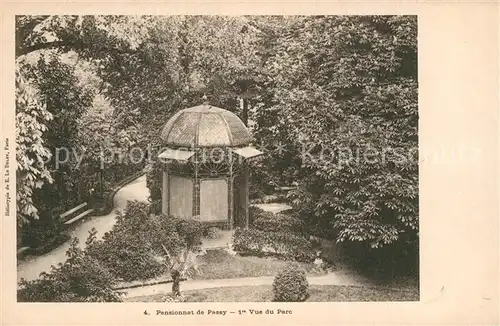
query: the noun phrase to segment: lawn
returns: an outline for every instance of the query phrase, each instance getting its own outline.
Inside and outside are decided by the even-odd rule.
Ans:
[[[401,290],[384,287],[360,286],[311,285],[309,288],[309,298],[305,301],[310,302],[339,302],[382,301],[419,301],[418,289],[406,290]],[[269,302],[273,300],[272,288],[269,284],[259,286],[226,287],[187,291],[183,292],[182,294],[186,302]],[[154,294],[156,295],[145,296],[125,299],[126,301],[141,302],[162,302],[165,294]]]
[[[280,269],[286,266],[287,262],[276,258],[232,255],[224,250],[207,250],[206,254],[200,258],[201,265],[199,268],[199,272],[192,276],[192,279],[214,279],[237,278],[247,277],[270,276],[276,275]],[[310,264],[302,263],[301,265],[309,274],[313,274],[318,271],[314,264]]]
[[[198,271],[189,274],[188,279],[198,280],[234,278],[269,276],[275,276],[283,267],[287,265],[287,262],[276,258],[268,257],[243,256],[233,255],[222,249],[212,249],[205,252],[207,253],[199,258],[199,262]],[[166,274],[153,279],[143,280],[138,280],[130,282],[120,282],[115,288],[121,288],[134,287],[147,284],[162,283],[171,279],[170,275]],[[309,275],[313,275],[317,273],[324,273],[320,269],[313,264],[299,263]]]

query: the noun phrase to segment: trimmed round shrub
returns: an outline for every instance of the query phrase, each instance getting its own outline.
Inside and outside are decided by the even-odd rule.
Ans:
[[[305,271],[301,267],[296,264],[292,263],[283,268],[276,276],[273,282],[273,287],[274,301],[281,302],[298,302],[305,301],[308,295],[308,287],[309,285],[307,280]]]

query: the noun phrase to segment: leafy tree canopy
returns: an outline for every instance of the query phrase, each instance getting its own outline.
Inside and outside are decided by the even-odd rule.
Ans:
[[[313,225],[336,234],[338,240],[365,241],[376,247],[396,241],[401,237],[413,234],[418,230],[418,167],[416,158],[410,155],[417,147],[418,112],[417,108],[416,21],[415,17],[397,16],[341,16],[337,17],[302,17],[277,41],[276,52],[266,63],[272,77],[268,82],[267,99],[264,94],[259,128],[261,140],[273,143],[278,139],[286,139],[287,152],[281,157],[294,162],[292,176],[300,182],[300,189],[295,195],[295,204],[311,215]],[[378,155],[372,163],[365,157],[369,150],[375,150]]]

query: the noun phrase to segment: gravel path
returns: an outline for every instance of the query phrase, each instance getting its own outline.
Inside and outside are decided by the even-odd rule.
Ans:
[[[70,235],[79,239],[80,245],[84,245],[85,241],[88,236],[89,231],[94,227],[97,231],[97,238],[101,237],[112,228],[116,221],[116,211],[125,209],[127,201],[134,200],[147,201],[149,195],[149,191],[146,185],[146,176],[143,175],[120,189],[115,195],[114,200],[114,210],[108,215],[90,218],[81,223],[72,231]],[[17,277],[18,281],[22,278],[29,280],[36,279],[41,272],[46,272],[50,271],[50,267],[66,260],[65,254],[69,246],[69,241],[50,252],[40,256],[28,256],[19,262],[17,268]]]
[[[225,287],[248,286],[271,285],[273,282],[274,276],[262,276],[260,277],[252,277],[238,278],[222,279],[200,280],[190,280],[181,282],[181,291],[199,290],[201,289]],[[367,283],[363,279],[355,277],[351,274],[339,272],[332,272],[322,275],[309,275],[307,279],[310,285],[361,285]],[[122,290],[126,292],[125,298],[131,301],[136,297],[159,294],[166,294],[171,292],[172,283],[153,285]]]

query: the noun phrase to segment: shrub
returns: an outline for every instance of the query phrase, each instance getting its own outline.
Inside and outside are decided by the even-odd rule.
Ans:
[[[78,240],[74,238],[70,248],[67,252],[68,259],[63,263],[53,267],[50,273],[42,273],[38,279],[31,281],[21,280],[17,294],[19,302],[114,302],[121,301],[120,293],[113,290],[112,287],[116,281],[115,277],[95,259],[88,255],[78,247]]]
[[[90,255],[97,259],[115,275],[125,281],[142,280],[156,277],[166,272],[165,249],[172,255],[177,255],[185,249],[194,250],[200,246],[203,232],[203,227],[200,221],[178,219],[161,215],[150,215],[151,206],[146,203],[136,202],[129,202],[124,212],[118,214],[117,221],[112,230],[104,235],[102,241],[95,241],[87,249]]]
[[[159,229],[150,229],[150,234],[144,229],[132,226],[138,223],[134,218],[121,218],[119,224],[109,232],[105,234],[102,240],[96,241],[87,247],[88,254],[97,259],[113,273],[117,277],[125,281],[142,280],[156,277],[165,272],[165,266],[157,258],[161,253],[161,243],[162,238],[155,238],[155,234],[161,234]],[[169,240],[173,242],[177,239],[174,234],[169,233],[164,236],[170,236]],[[154,227],[153,221],[145,221],[145,227]],[[156,239],[155,243],[150,239]]]
[[[181,219],[169,216],[169,217],[157,214],[151,214],[152,209],[151,204],[135,201],[129,202],[123,213],[118,215],[118,219],[112,231],[117,231],[121,230],[127,233],[132,233],[140,235],[146,240],[152,243],[158,244],[162,242],[169,242],[173,232],[177,232],[183,243],[178,245],[183,245],[189,247],[195,247],[201,244],[201,240],[204,229],[203,224],[199,221]]]
[[[255,219],[253,223],[253,227],[259,230],[265,231],[280,232],[286,232],[298,234],[305,235],[305,224],[301,220],[294,216],[280,213],[276,213],[264,212],[266,214],[259,214],[258,218]]]
[[[314,261],[316,254],[312,247],[311,243],[307,239],[289,232],[270,232],[254,229],[237,229],[233,236],[233,249],[237,252],[243,255],[255,255],[259,256],[266,255],[276,256],[302,262],[310,262]]]
[[[173,217],[168,217],[170,218],[164,220],[164,223],[171,223],[174,225],[177,232],[184,240],[186,243],[187,248],[192,249],[199,247],[201,245],[201,241],[203,234],[204,228],[203,224],[199,221],[193,220],[189,220],[181,219]]]
[[[161,262],[156,259],[156,256],[151,244],[143,239],[138,235],[125,235],[113,232],[106,235],[104,240],[98,241],[87,247],[88,254],[92,257],[96,259],[112,273],[117,277],[125,281],[142,280],[153,278],[160,275],[165,272],[165,267]]]
[[[177,225],[178,219],[161,215],[151,215],[148,222],[151,228],[149,231],[145,232],[141,235],[142,238],[152,245],[152,248],[156,254],[162,256],[165,254],[163,246],[164,247],[173,254],[178,254],[183,248],[187,248],[190,244],[191,238],[195,236],[189,234],[185,237],[183,233],[187,231],[182,228],[183,225]]]
[[[307,293],[309,284],[307,280],[305,271],[296,264],[289,264],[279,272],[274,279],[273,286],[274,301],[285,302],[299,302],[304,301],[307,297],[308,293]]]
[[[123,214],[118,214],[122,216],[124,220],[130,219],[134,219],[138,221],[141,219],[147,219],[148,216],[151,208],[149,203],[141,202],[136,200],[134,201],[130,201],[128,202],[126,207],[122,213]]]

